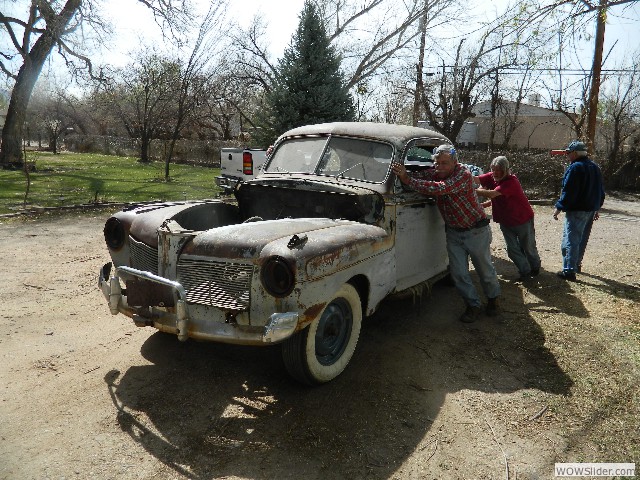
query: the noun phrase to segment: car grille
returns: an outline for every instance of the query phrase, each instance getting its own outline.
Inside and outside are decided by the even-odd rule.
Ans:
[[[178,281],[183,285],[187,293],[187,302],[217,307],[222,309],[241,310],[248,309],[250,301],[250,287],[253,270],[253,265],[206,260],[181,258],[178,263],[177,270]]]
[[[129,239],[131,262],[131,266],[136,269],[153,273],[157,275],[158,273],[158,250],[142,242],[138,242],[130,236]]]

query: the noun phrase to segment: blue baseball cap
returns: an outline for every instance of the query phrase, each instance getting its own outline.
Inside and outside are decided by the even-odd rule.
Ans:
[[[586,146],[583,142],[576,140],[577,141],[572,141],[565,150],[566,152],[581,151],[587,151],[587,147]]]

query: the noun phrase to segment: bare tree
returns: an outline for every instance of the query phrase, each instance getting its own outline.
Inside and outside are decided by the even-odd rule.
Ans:
[[[434,27],[445,23],[455,15],[459,2],[455,0],[412,0],[405,2],[398,2],[391,0],[368,0],[364,2],[353,0],[330,0],[318,3],[330,33],[330,38],[342,54],[345,71],[349,75],[348,86],[353,87],[379,73],[383,67],[391,61],[396,61],[401,57],[412,56],[416,40],[421,40],[422,33]]]
[[[587,125],[585,134],[589,149],[592,153],[595,147],[596,127],[601,77],[606,23],[606,19],[612,7],[633,4],[638,0],[551,0],[543,1],[524,2],[523,11],[529,12],[529,21],[534,22],[554,14],[563,23],[568,23],[574,31],[580,33],[587,22],[595,17],[596,29],[594,40],[594,54],[589,77],[589,86],[587,100],[584,104]]]
[[[239,134],[250,132],[256,128],[253,122],[255,112],[260,108],[263,91],[261,87],[248,81],[237,74],[228,58],[223,58],[221,62],[212,64],[204,75],[202,87],[204,93],[198,97],[194,113],[190,119],[188,128],[192,135],[202,138],[208,138],[213,137],[225,140],[237,139]]]
[[[376,87],[372,90],[367,102],[369,105],[365,118],[370,121],[388,123],[406,124],[411,123],[413,107],[410,92],[410,86],[411,78],[391,75],[387,75],[380,82],[376,82]]]
[[[32,0],[21,18],[0,13],[0,31],[5,31],[10,41],[6,50],[0,51],[0,69],[13,84],[13,88],[5,122],[2,132],[2,143],[0,147],[0,166],[21,165],[23,157],[21,147],[22,133],[26,110],[35,84],[47,59],[55,46],[68,65],[76,68],[79,64],[85,66],[90,76],[95,74],[90,58],[81,49],[82,42],[76,42],[72,40],[83,33],[81,26],[85,25],[101,29],[105,25],[96,15],[91,0],[67,0],[62,4],[55,0]],[[138,0],[152,9],[158,20],[169,26],[178,24],[184,20],[183,1],[169,2],[162,0]]]
[[[502,125],[507,143],[517,125],[519,106],[534,83],[531,72],[544,58],[543,47],[549,35],[545,29],[539,29],[524,22],[519,5],[509,6],[488,23],[481,25],[479,29],[464,36],[452,50],[448,39],[430,36],[426,27],[427,22],[421,22],[418,61],[415,65],[416,79],[412,95],[414,100],[413,123],[425,118],[432,127],[441,131],[452,138],[456,137],[467,119],[473,115],[473,109],[478,101],[490,99],[492,118],[496,119],[502,104],[508,94],[515,97],[515,110],[510,100],[509,107],[511,121]],[[437,20],[445,18],[444,12],[438,12]],[[426,44],[432,45],[425,57]],[[493,137],[498,124],[494,122]],[[525,78],[520,79],[523,70]],[[449,54],[453,49],[455,56]]]
[[[198,33],[186,63],[180,66],[176,104],[176,108],[169,149],[165,159],[165,179],[169,179],[169,167],[177,140],[179,139],[188,119],[196,115],[198,103],[203,101],[206,94],[206,81],[204,77],[205,69],[210,63],[213,56],[217,53],[218,37],[214,36],[215,30],[220,28],[224,17],[226,1],[211,4],[198,29]]]
[[[628,139],[640,133],[640,54],[636,53],[632,59],[630,68],[620,69],[625,72],[616,76],[608,81],[609,88],[604,91],[602,106],[602,136],[605,140],[607,153],[606,160],[602,166],[604,176],[609,177],[622,165],[624,146]]]
[[[147,163],[151,161],[150,154],[150,147],[152,140],[160,138],[171,138],[177,106],[177,100],[180,88],[180,62],[161,57],[155,52],[141,58],[138,64],[128,66],[120,70],[118,82],[106,86],[106,91],[112,107],[121,121],[130,137],[140,140],[140,162]]]
[[[28,116],[31,118],[39,113],[31,108],[34,102],[39,102],[41,106],[51,109],[50,105],[56,104],[55,110],[68,119],[64,121],[77,132],[86,133],[90,127],[90,117],[86,114],[90,107],[86,103],[86,96],[82,94],[78,95],[77,91],[71,87],[70,82],[66,81],[61,81],[48,77],[46,82],[38,82],[28,109]],[[34,97],[39,97],[39,100]]]
[[[425,85],[425,92],[422,98],[422,104],[428,121],[433,128],[452,139],[457,137],[467,119],[473,115],[473,108],[482,96],[477,87],[487,82],[489,78],[502,70],[517,64],[516,58],[512,55],[506,56],[495,56],[496,52],[505,51],[505,47],[510,46],[519,41],[517,37],[507,43],[502,35],[494,35],[493,29],[484,33],[474,47],[465,50],[465,39],[459,42],[452,65],[448,65],[443,57],[441,60],[441,69],[434,80]]]
[[[558,78],[560,86],[555,89],[548,89],[554,108],[565,116],[571,124],[576,138],[585,138],[588,113],[588,109],[584,106],[588,104],[590,80],[590,75],[580,77],[577,81],[564,82],[559,69]],[[556,97],[553,96],[557,93]]]
[[[324,20],[331,42],[341,54],[348,87],[353,88],[380,73],[384,66],[400,57],[411,55],[412,50],[422,31],[444,22],[457,4],[459,0],[411,0],[403,3],[393,0],[328,0],[314,2]],[[262,86],[268,92],[277,68],[268,51],[266,33],[268,26],[260,18],[256,18],[246,30],[237,25],[233,30],[239,32],[231,37],[236,56],[235,63],[246,80]]]
[[[572,33],[560,22],[556,33],[557,43],[555,48],[558,52],[554,68],[550,69],[550,74],[542,80],[542,84],[546,91],[551,103],[551,107],[564,115],[571,125],[576,138],[585,138],[587,128],[589,90],[591,83],[591,76],[589,72],[584,73],[584,69],[580,68],[573,72],[569,71],[569,64],[565,62],[565,57],[577,48],[572,43]]]
[[[27,22],[0,13],[0,20],[8,34],[15,50],[24,60],[17,72],[10,70],[10,63],[16,53],[2,52],[0,67],[7,76],[15,81],[2,135],[2,144],[0,150],[0,165],[21,164],[22,160],[21,142],[22,138],[22,130],[28,103],[36,81],[46,60],[54,46],[59,41],[80,22],[79,11],[82,0],[68,0],[58,12],[54,11],[54,2],[32,2],[29,10]],[[19,40],[18,28],[22,29],[22,40]],[[44,28],[39,27],[41,22],[45,24]]]
[[[422,99],[424,95],[424,63],[426,43],[430,11],[428,7],[428,2],[425,1],[420,19],[418,28],[419,36],[418,61],[416,65],[416,81],[414,93],[413,110],[413,125],[418,125],[418,122],[422,119],[421,111]]]
[[[83,100],[86,105],[88,121],[88,129],[83,133],[92,133],[102,136],[113,136],[126,137],[128,134],[121,120],[118,110],[114,104],[113,97],[115,88],[115,83],[109,88],[105,88],[103,84],[99,83],[86,93]]]
[[[492,85],[490,100],[490,114],[491,118],[489,142],[488,149],[493,149],[496,142],[496,134],[500,133],[502,139],[498,145],[503,149],[508,149],[513,135],[517,128],[523,123],[520,118],[520,114],[523,104],[528,97],[537,96],[535,90],[542,73],[533,69],[539,64],[540,57],[538,49],[528,42],[518,46],[518,50],[523,54],[523,61],[518,54],[516,69],[510,72],[515,75],[504,75],[504,72],[496,72],[489,77]]]
[[[234,70],[229,72],[248,86],[257,86],[269,92],[276,72],[276,63],[272,58],[268,50],[269,43],[267,36],[268,26],[261,17],[256,15],[247,29],[237,25],[230,29],[231,33],[230,38],[231,43],[230,50],[234,52],[234,60],[228,64]]]
[[[39,137],[39,147],[42,135],[47,135],[49,148],[54,154],[59,152],[59,141],[66,135],[73,132],[85,133],[88,127],[89,119],[83,101],[65,88],[64,84],[41,82],[34,90],[27,112],[25,124],[26,132],[25,139],[29,142],[29,133],[36,133]]]

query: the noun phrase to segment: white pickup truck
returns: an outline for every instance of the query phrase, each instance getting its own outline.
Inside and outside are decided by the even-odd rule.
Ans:
[[[215,178],[216,184],[227,194],[232,192],[238,182],[253,179],[266,160],[266,150],[259,149],[239,148],[222,148],[220,157],[221,175]]]

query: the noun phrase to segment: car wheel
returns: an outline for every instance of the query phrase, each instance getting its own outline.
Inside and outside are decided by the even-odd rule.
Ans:
[[[282,346],[283,359],[286,367],[291,376],[300,382],[310,385],[315,385],[327,382],[335,378],[345,369],[353,354],[359,337],[362,319],[362,309],[359,296],[355,288],[349,284],[345,284],[341,288],[327,305],[322,314],[303,330],[298,332],[284,342]]]

